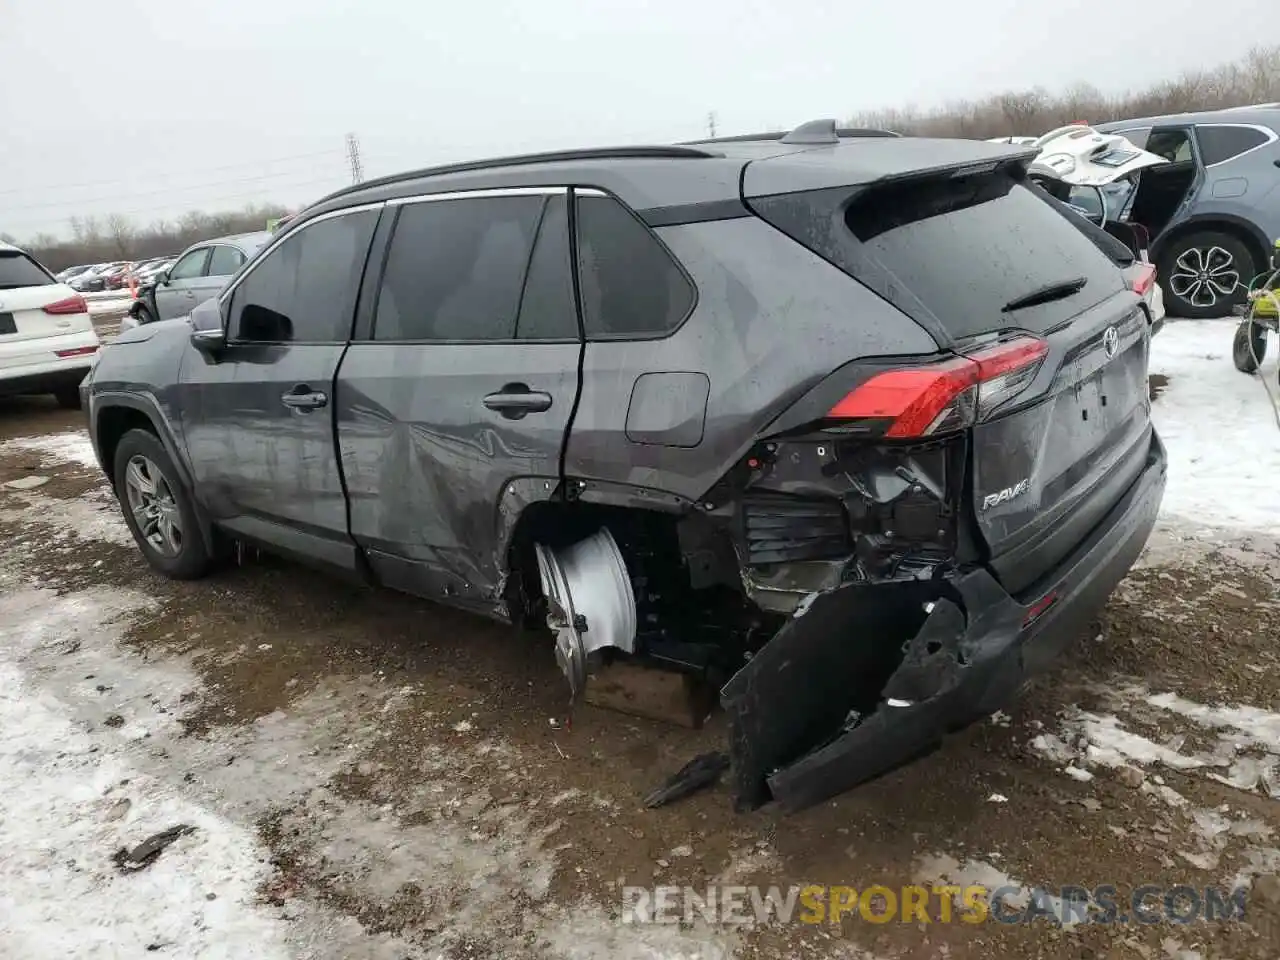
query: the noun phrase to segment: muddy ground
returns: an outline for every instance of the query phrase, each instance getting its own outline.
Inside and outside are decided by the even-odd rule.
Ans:
[[[1280,903],[1273,876],[1280,872],[1280,550],[1265,536],[1191,540],[1163,522],[1148,555],[1054,673],[1037,682],[1009,708],[904,769],[803,814],[734,814],[724,785],[661,810],[644,810],[638,798],[694,755],[720,743],[722,718],[695,732],[583,706],[570,718],[547,636],[516,631],[399,595],[346,584],[285,562],[255,557],[199,583],[171,583],[151,573],[129,541],[114,501],[71,438],[48,441],[80,429],[80,418],[34,398],[0,402],[0,649],[41,692],[65,706],[104,756],[124,757],[161,787],[251,834],[261,855],[247,895],[255,908],[284,923],[293,955],[323,957],[589,957],[1128,958],[1275,958],[1280,951]],[[1253,885],[1246,922],[1137,925],[872,924],[853,918],[837,926],[775,925],[759,928],[619,926],[622,885],[737,883],[885,885],[943,881],[1061,885]],[[105,877],[112,846],[76,851],[85,869]],[[148,945],[149,955],[192,956],[177,935]],[[116,824],[122,842],[130,835],[131,813]],[[126,783],[103,799],[130,796]]]

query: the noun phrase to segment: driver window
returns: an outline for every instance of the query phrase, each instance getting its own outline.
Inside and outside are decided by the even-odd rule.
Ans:
[[[190,252],[181,258],[169,272],[169,280],[178,280],[199,278],[203,275],[204,267],[209,254],[208,248],[202,248]]]
[[[232,339],[264,343],[322,343],[345,342],[350,337],[359,285],[378,215],[377,211],[366,210],[319,221],[293,232],[253,268],[233,292],[230,311]]]

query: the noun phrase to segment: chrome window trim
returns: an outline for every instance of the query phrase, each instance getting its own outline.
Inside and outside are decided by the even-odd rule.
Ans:
[[[430,194],[420,194],[386,200],[387,206],[401,206],[440,201],[464,199],[539,196],[563,196],[571,189],[567,186],[534,186],[536,187],[481,188]]]

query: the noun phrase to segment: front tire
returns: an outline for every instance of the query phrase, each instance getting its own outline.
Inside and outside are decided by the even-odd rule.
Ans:
[[[172,461],[159,438],[148,430],[132,428],[121,439],[114,455],[114,472],[116,492],[127,524],[149,565],[170,578],[183,580],[200,578],[208,572],[212,564],[200,530],[192,499],[181,481]]]
[[[1230,315],[1233,307],[1245,302],[1248,285],[1256,273],[1254,258],[1247,245],[1233,235],[1214,231],[1190,234],[1174,240],[1161,255],[1158,270],[1168,312],[1174,316],[1196,319],[1211,319]]]
[[[154,322],[154,318],[148,308],[140,305],[133,312],[134,317],[137,324],[139,326]]]

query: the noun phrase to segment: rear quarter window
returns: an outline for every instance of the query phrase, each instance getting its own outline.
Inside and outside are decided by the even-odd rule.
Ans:
[[[885,269],[938,319],[949,335],[960,341],[989,331],[1018,328],[1042,333],[1123,289],[1122,278],[1116,266],[1087,235],[1065,218],[1075,215],[1057,210],[1047,198],[1003,172],[954,178],[908,182],[871,190],[853,201],[846,212],[846,225],[863,247],[863,252]],[[1006,313],[1003,307],[1037,290],[1081,278],[1086,282],[1076,293],[1064,298]]]
[[[629,210],[612,197],[587,195],[577,198],[577,231],[580,287],[584,331],[588,339],[644,339],[664,336],[680,325],[693,309],[696,293],[689,279],[655,235]]]
[[[16,251],[0,251],[0,289],[11,289],[24,287],[49,285],[57,282],[46,270],[26,254]]]
[[[1255,127],[1231,125],[1203,125],[1198,127],[1196,132],[1202,158],[1206,166],[1224,162],[1269,142],[1275,136]]]

